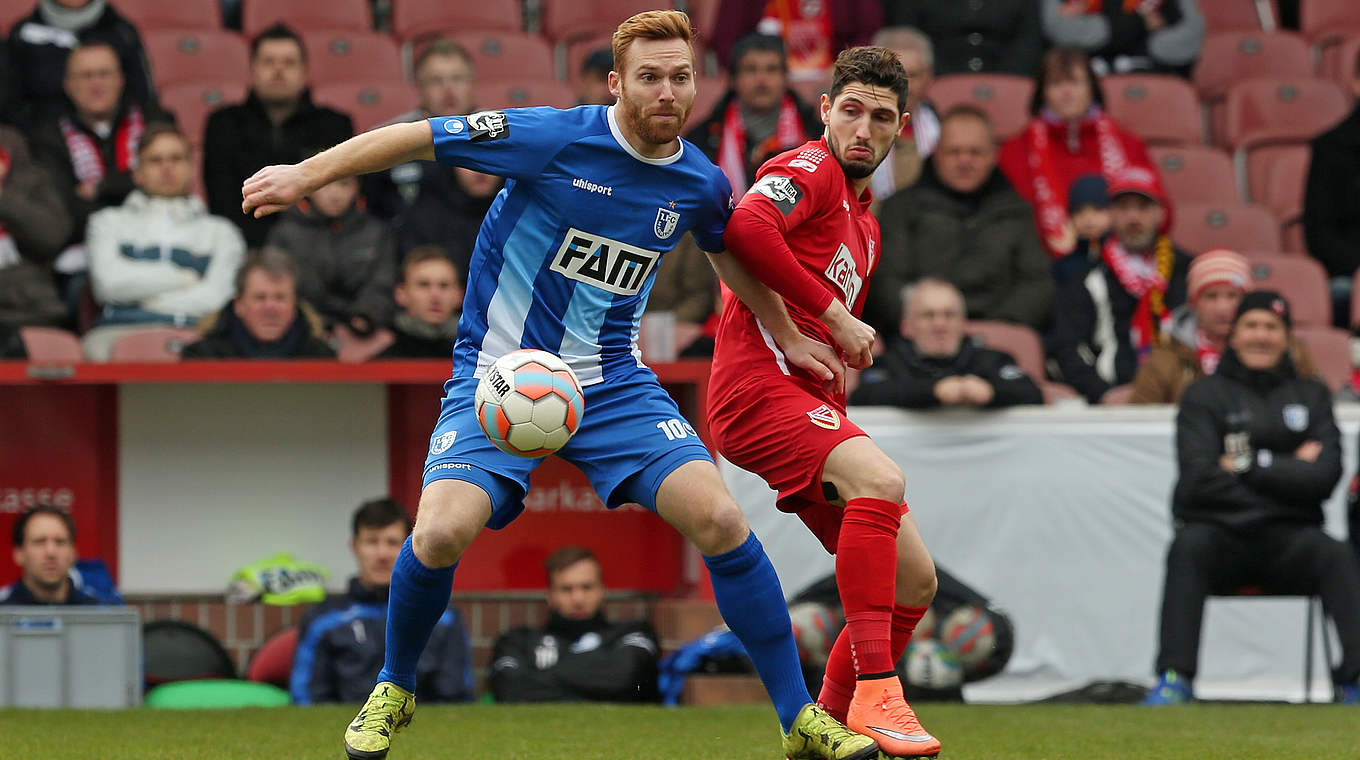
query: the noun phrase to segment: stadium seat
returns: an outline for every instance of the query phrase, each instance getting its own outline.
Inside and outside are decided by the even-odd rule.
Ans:
[[[219,0],[116,0],[113,4],[118,12],[128,19],[144,34],[149,30],[162,29],[181,29],[220,30],[222,26],[222,13]],[[28,2],[30,9],[35,3]]]
[[[468,32],[448,34],[449,38],[462,45],[472,56],[479,78],[494,76],[500,79],[512,79],[519,78],[540,79],[554,76],[556,70],[552,50],[541,38],[525,34],[509,33],[486,33]]]
[[[1231,84],[1253,77],[1309,77],[1313,75],[1313,58],[1308,44],[1301,35],[1290,32],[1231,31],[1207,34],[1204,40],[1200,57],[1193,71],[1193,82],[1201,97],[1210,103],[1222,100]]]
[[[1198,144],[1204,142],[1204,128],[1200,105],[1193,88],[1180,77],[1145,74],[1122,74],[1106,76],[1101,81],[1106,109],[1119,125],[1137,135],[1150,145],[1163,144]]]
[[[0,33],[7,37],[13,26],[19,21],[33,13],[36,3],[19,0],[0,0]]]
[[[997,140],[1003,140],[1021,131],[1029,119],[1029,107],[1035,83],[1031,77],[1000,74],[954,74],[937,78],[930,87],[927,96],[941,115],[959,103],[969,103],[985,111],[991,120]]]
[[[179,620],[157,620],[144,624],[142,631],[144,669],[147,685],[155,685],[179,681],[215,678],[235,679],[236,675],[235,665],[222,645],[212,633],[198,626]]]
[[[1255,78],[1232,85],[1227,94],[1224,117],[1224,138],[1226,146],[1234,150],[1248,150],[1263,145],[1307,141],[1338,123],[1350,112],[1349,97],[1341,87],[1327,80],[1300,77],[1296,78]]]
[[[445,0],[391,0],[391,21],[392,35],[403,42],[437,30],[456,29],[462,31],[510,32],[515,33],[524,31],[524,21],[519,3],[499,1],[465,2],[449,2]]]
[[[109,362],[178,362],[184,346],[199,339],[200,335],[194,328],[175,328],[171,327],[159,328],[150,327],[118,338],[110,347]]]
[[[728,87],[726,77],[701,77],[696,79],[696,97],[685,129],[693,128],[701,121],[709,117],[720,100],[726,95]]]
[[[965,327],[965,334],[972,336],[985,347],[1010,354],[1022,371],[1037,383],[1045,380],[1044,355],[1041,339],[1034,330],[1026,326],[1010,322],[987,320],[968,321]]]
[[[302,33],[310,64],[311,86],[316,87],[331,83],[384,80],[399,82],[404,80],[404,71],[399,48],[390,37],[375,32],[310,31]]]
[[[1182,203],[1174,207],[1171,235],[1176,244],[1188,250],[1192,255],[1216,248],[1228,248],[1236,250],[1263,250],[1279,252],[1283,249],[1279,224],[1267,208],[1246,204],[1221,204]]]
[[[1355,76],[1358,58],[1360,58],[1360,30],[1349,35],[1335,44],[1324,46],[1320,52],[1319,75],[1336,82],[1345,88],[1349,88]]]
[[[227,30],[189,29],[152,29],[143,33],[144,46],[151,63],[153,78],[158,88],[162,89],[189,82],[228,78],[234,75],[245,81],[249,70],[249,45],[240,35]]]
[[[81,363],[85,361],[84,354],[79,339],[73,334],[63,329],[44,327],[21,327],[19,333],[30,362],[42,363]]]
[[[1323,43],[1336,40],[1349,33],[1360,32],[1360,4],[1352,0],[1300,0],[1299,15],[1300,31],[1316,43]]]
[[[1190,145],[1181,147],[1149,147],[1149,153],[1160,176],[1164,187],[1175,204],[1190,203],[1240,203],[1237,181],[1232,161],[1227,153],[1217,148],[1199,145]]]
[[[288,627],[277,632],[268,638],[260,648],[252,656],[247,666],[246,679],[256,682],[270,683],[285,689],[289,687],[292,666],[300,632],[297,627]]]
[[[419,99],[413,88],[403,81],[354,82],[334,83],[316,88],[313,92],[315,101],[349,114],[353,120],[356,132],[363,132],[383,124],[400,115],[417,107]]]
[[[337,345],[337,359],[343,362],[356,363],[369,360],[384,350],[394,342],[395,336],[390,330],[380,328],[367,336],[358,336],[344,325],[336,325],[333,332]]]
[[[698,30],[700,38],[707,38],[713,30],[721,0],[686,0],[684,6],[691,19],[694,28]]]
[[[1351,336],[1348,331],[1329,326],[1300,325],[1293,330],[1294,337],[1304,344],[1317,367],[1322,378],[1334,393],[1349,383],[1352,371],[1350,356],[1350,346]]]
[[[1197,0],[1198,7],[1205,18],[1206,26],[1209,31],[1275,29],[1278,25],[1279,14],[1276,0],[1216,0]],[[1264,10],[1267,17],[1263,16],[1261,5],[1265,6]]]
[[[1284,227],[1301,221],[1304,192],[1310,158],[1310,147],[1305,144],[1281,147],[1271,152],[1267,161],[1257,163],[1255,174],[1249,173],[1247,179],[1249,199],[1270,209]],[[1249,165],[1249,172],[1254,167]]]
[[[555,43],[604,32],[612,32],[624,19],[641,12],[651,10],[673,8],[675,3],[662,0],[541,0],[541,30],[544,36]]]
[[[212,111],[226,105],[241,102],[246,97],[246,86],[244,77],[223,80],[187,83],[164,88],[158,96],[162,106],[173,113],[180,128],[196,147],[203,143],[206,120]]]
[[[558,108],[569,108],[577,104],[577,96],[573,90],[555,79],[540,79],[484,80],[479,78],[474,87],[474,100],[481,109],[490,109],[544,105]]]
[[[283,22],[295,31],[342,30],[357,32],[368,32],[373,30],[373,20],[369,0],[328,0],[321,2],[314,0],[244,0],[242,11],[242,32],[247,38],[251,38],[278,22]]]
[[[831,84],[829,78],[825,80],[798,80],[790,82],[790,86],[803,102],[814,109],[818,108],[822,94],[829,91]]]
[[[1282,294],[1290,304],[1295,326],[1330,326],[1332,322],[1332,304],[1326,271],[1320,263],[1310,257],[1241,250],[1249,262],[1254,289],[1266,289],[1275,290]]]
[[[595,51],[602,48],[612,48],[612,33],[595,35],[565,44],[565,76],[568,81],[575,82],[579,80],[582,67],[586,59]]]

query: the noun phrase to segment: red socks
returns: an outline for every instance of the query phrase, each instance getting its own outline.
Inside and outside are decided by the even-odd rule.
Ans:
[[[821,690],[817,702],[839,721],[844,722],[852,699],[856,675],[850,652],[851,646],[847,627],[839,635],[830,653]],[[891,657],[894,664],[901,659],[910,641],[916,626],[929,607],[908,607],[894,604],[891,623]]]
[[[879,676],[893,671],[891,648],[891,625],[897,562],[897,535],[900,525],[901,503],[872,498],[856,498],[849,500],[843,514],[836,559],[836,578],[846,616],[846,628],[854,671],[857,676]]]

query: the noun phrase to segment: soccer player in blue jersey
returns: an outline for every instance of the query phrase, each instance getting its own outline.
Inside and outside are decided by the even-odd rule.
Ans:
[[[416,524],[395,565],[389,599],[385,664],[375,689],[344,735],[350,759],[385,758],[392,735],[412,719],[417,659],[447,602],[458,559],[482,527],[505,528],[522,510],[530,472],[538,462],[503,454],[482,434],[473,409],[474,390],[483,371],[500,355],[521,347],[554,351],[572,366],[584,387],[586,409],[581,428],[559,454],[582,469],[609,507],[635,501],[649,507],[687,536],[704,556],[720,611],[744,645],[775,706],[788,757],[860,760],[877,755],[875,741],[851,732],[812,703],[801,674],[782,589],[767,556],[724,486],[705,448],[638,354],[635,338],[659,259],[688,229],[707,251],[719,252],[732,201],[729,183],[698,149],[678,138],[694,100],[692,30],[687,15],[673,10],[638,14],[620,25],[613,38],[616,71],[609,75],[615,106],[509,109],[388,126],[358,136],[297,165],[266,167],[243,184],[243,210],[258,216],[281,211],[329,181],[414,160],[431,160],[500,175],[508,179],[481,226],[468,276],[469,283],[440,417],[432,436]],[[841,365],[829,347],[796,337],[785,348],[789,359],[832,378]],[[724,256],[724,277],[750,277]]]

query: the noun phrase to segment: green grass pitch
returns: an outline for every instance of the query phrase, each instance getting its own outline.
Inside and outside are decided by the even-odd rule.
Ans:
[[[1247,760],[1360,758],[1360,708],[1339,706],[1243,705],[1211,704],[1169,709],[1150,709],[1133,706],[978,706],[921,704],[918,709],[924,723],[944,741],[942,760],[1040,760],[1152,758],[1159,760]],[[420,706],[413,725],[397,737],[391,760],[777,760],[778,734],[772,711],[763,707],[681,708],[579,705],[525,706],[431,706]],[[0,711],[0,758],[7,760],[207,760],[343,760],[342,731],[354,708],[323,707],[214,711]]]

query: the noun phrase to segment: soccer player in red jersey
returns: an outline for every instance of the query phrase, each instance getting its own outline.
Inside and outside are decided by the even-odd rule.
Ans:
[[[881,47],[857,47],[842,52],[835,63],[831,91],[820,100],[825,136],[771,159],[759,170],[755,184],[736,207],[723,239],[733,260],[714,254],[713,263],[730,287],[717,337],[709,399],[710,426],[719,450],[729,461],[762,476],[777,492],[779,509],[796,513],[836,558],[836,578],[848,621],[831,652],[818,702],[853,730],[874,738],[889,757],[934,757],[941,743],[923,729],[904,697],[894,667],[936,591],[934,566],[904,501],[904,477],[899,467],[845,416],[844,366],[829,346],[838,347],[852,368],[870,365],[874,331],[859,320],[868,281],[880,255],[880,228],[869,211],[868,180],[905,124],[906,76],[895,54]]]

